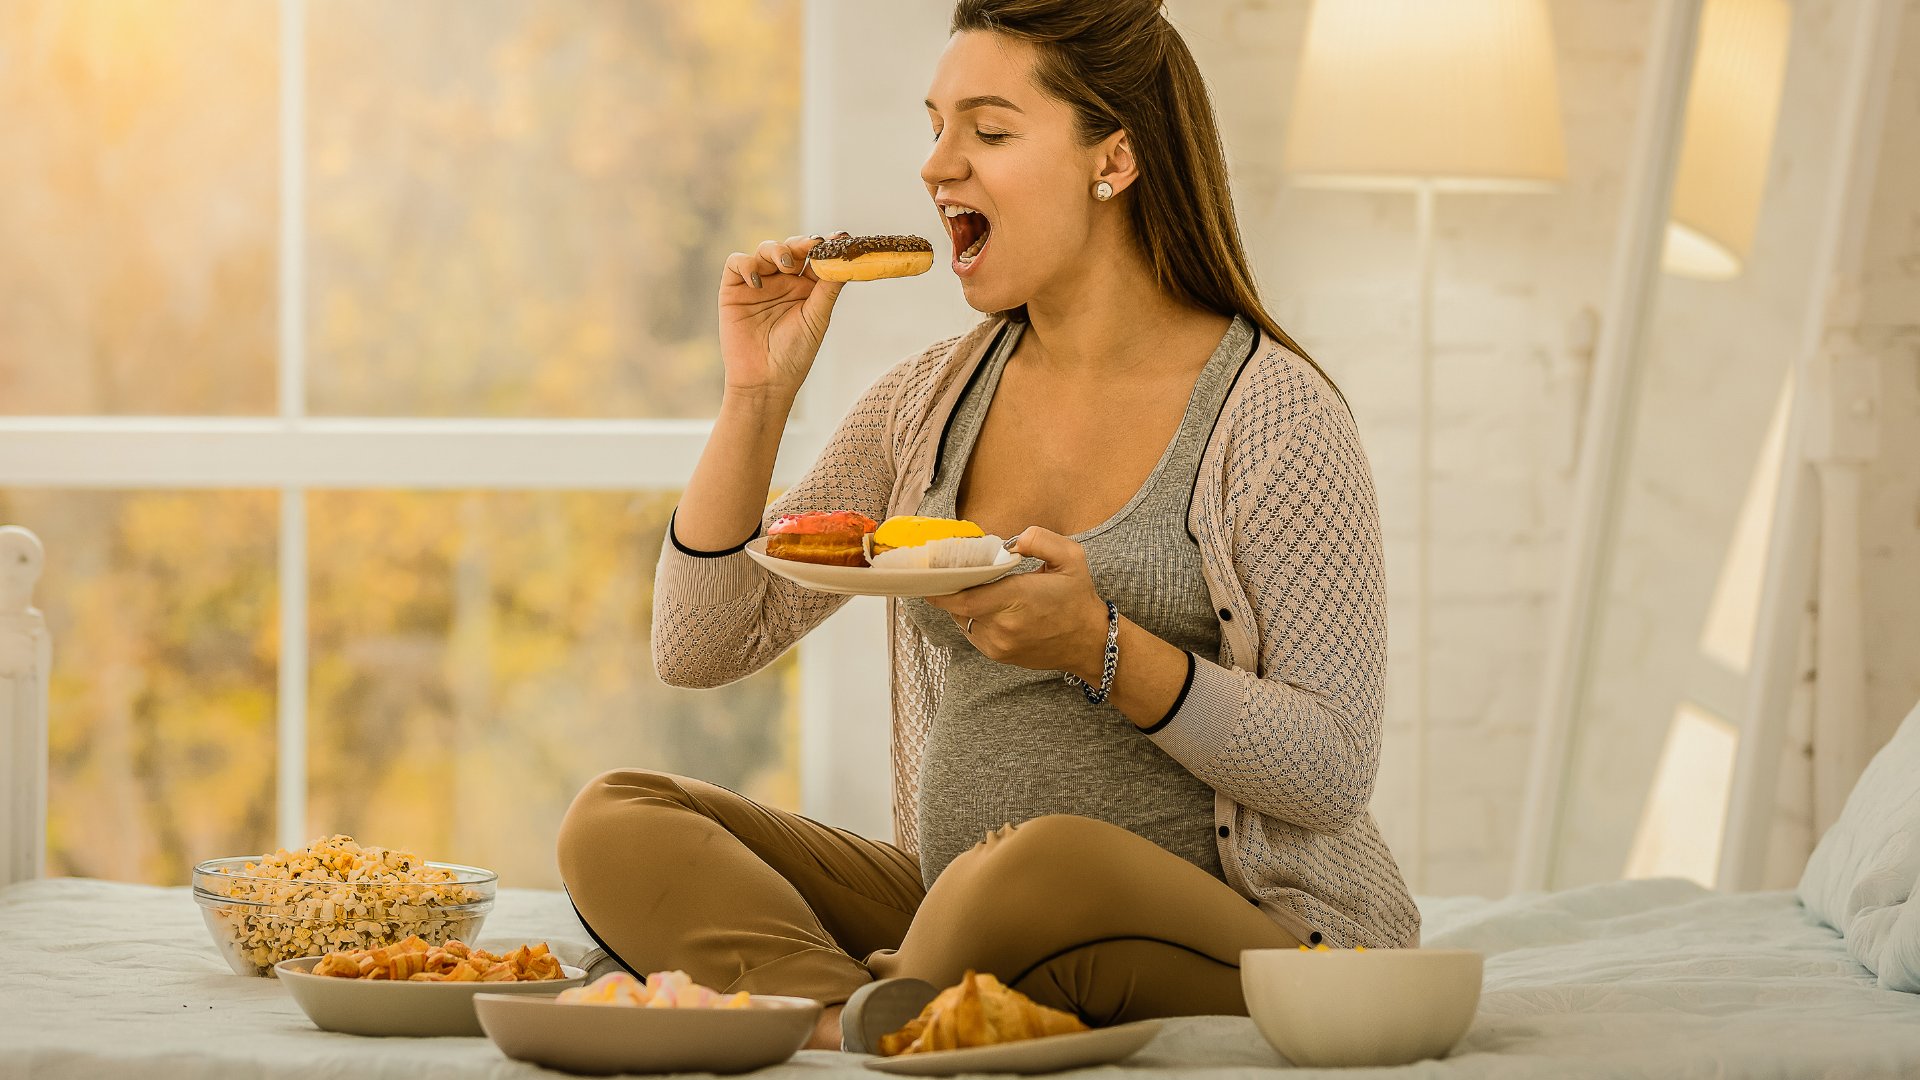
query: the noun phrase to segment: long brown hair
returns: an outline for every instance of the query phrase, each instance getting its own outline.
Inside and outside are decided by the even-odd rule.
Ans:
[[[949,33],[984,30],[1035,44],[1039,55],[1035,78],[1042,89],[1074,110],[1082,145],[1091,146],[1118,130],[1127,130],[1140,177],[1125,194],[1130,218],[1160,287],[1218,315],[1240,315],[1305,359],[1326,379],[1326,374],[1265,309],[1243,248],[1231,196],[1225,153],[1205,83],[1182,37],[1161,14],[1162,0],[956,0]],[[1008,314],[1024,320],[1024,306]]]

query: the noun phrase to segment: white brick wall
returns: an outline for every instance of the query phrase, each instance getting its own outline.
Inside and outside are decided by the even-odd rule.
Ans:
[[[1586,713],[1582,719],[1565,819],[1568,841],[1553,880],[1558,886],[1612,879],[1624,868],[1680,702],[1689,699],[1730,720],[1737,718],[1744,671],[1720,672],[1702,659],[1701,643],[1722,564],[1753,479],[1753,466],[1802,343],[1808,318],[1822,317],[1821,288],[1809,275],[1824,243],[1817,227],[1829,202],[1844,81],[1836,76],[1848,61],[1854,19],[1835,0],[1804,0],[1794,7],[1791,48],[1765,197],[1752,254],[1741,277],[1722,283],[1663,277],[1653,308],[1618,521],[1619,532]]]
[[[1863,523],[1864,571],[1867,580],[1868,706],[1878,746],[1920,699],[1920,0],[1907,0],[1902,27],[1902,40],[1889,103],[1863,269],[1865,292],[1861,338],[1881,360],[1881,455],[1867,477]]]

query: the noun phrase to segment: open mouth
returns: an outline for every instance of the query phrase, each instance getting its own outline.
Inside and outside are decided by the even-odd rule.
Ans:
[[[946,225],[954,245],[956,264],[960,267],[970,266],[980,255],[987,245],[992,225],[984,214],[973,210],[955,207],[958,212],[945,217]]]

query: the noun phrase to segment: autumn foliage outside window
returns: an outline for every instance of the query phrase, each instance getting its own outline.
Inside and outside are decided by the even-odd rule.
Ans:
[[[304,4],[303,293],[306,411],[320,417],[700,418],[717,404],[720,381],[712,294],[724,254],[758,237],[788,234],[799,215],[800,1],[312,0]],[[786,806],[798,803],[793,660],[738,685],[705,695],[667,689],[654,678],[647,644],[652,568],[675,491],[489,491],[483,477],[466,491],[345,490],[308,492],[308,828],[498,868],[506,885],[553,885],[552,832],[572,792],[599,770],[625,764],[692,772]],[[0,0],[0,329],[0,417],[272,416],[277,408],[282,212],[280,5],[218,1]],[[0,520],[34,528],[51,553],[39,596],[54,635],[50,871],[178,884],[194,859],[262,850],[273,845],[278,576],[277,491],[226,489],[214,477],[192,490],[0,489]]]

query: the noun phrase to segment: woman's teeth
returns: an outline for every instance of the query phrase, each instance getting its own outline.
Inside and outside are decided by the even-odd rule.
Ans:
[[[977,217],[979,232],[965,249],[959,252],[955,258],[963,265],[970,264],[980,253],[986,244],[991,228],[985,224],[984,215]],[[968,215],[979,215],[980,211],[954,204],[950,204],[942,207],[942,214],[949,219],[953,219]],[[962,227],[955,227],[954,232],[960,232]],[[977,226],[967,226],[967,230]]]

